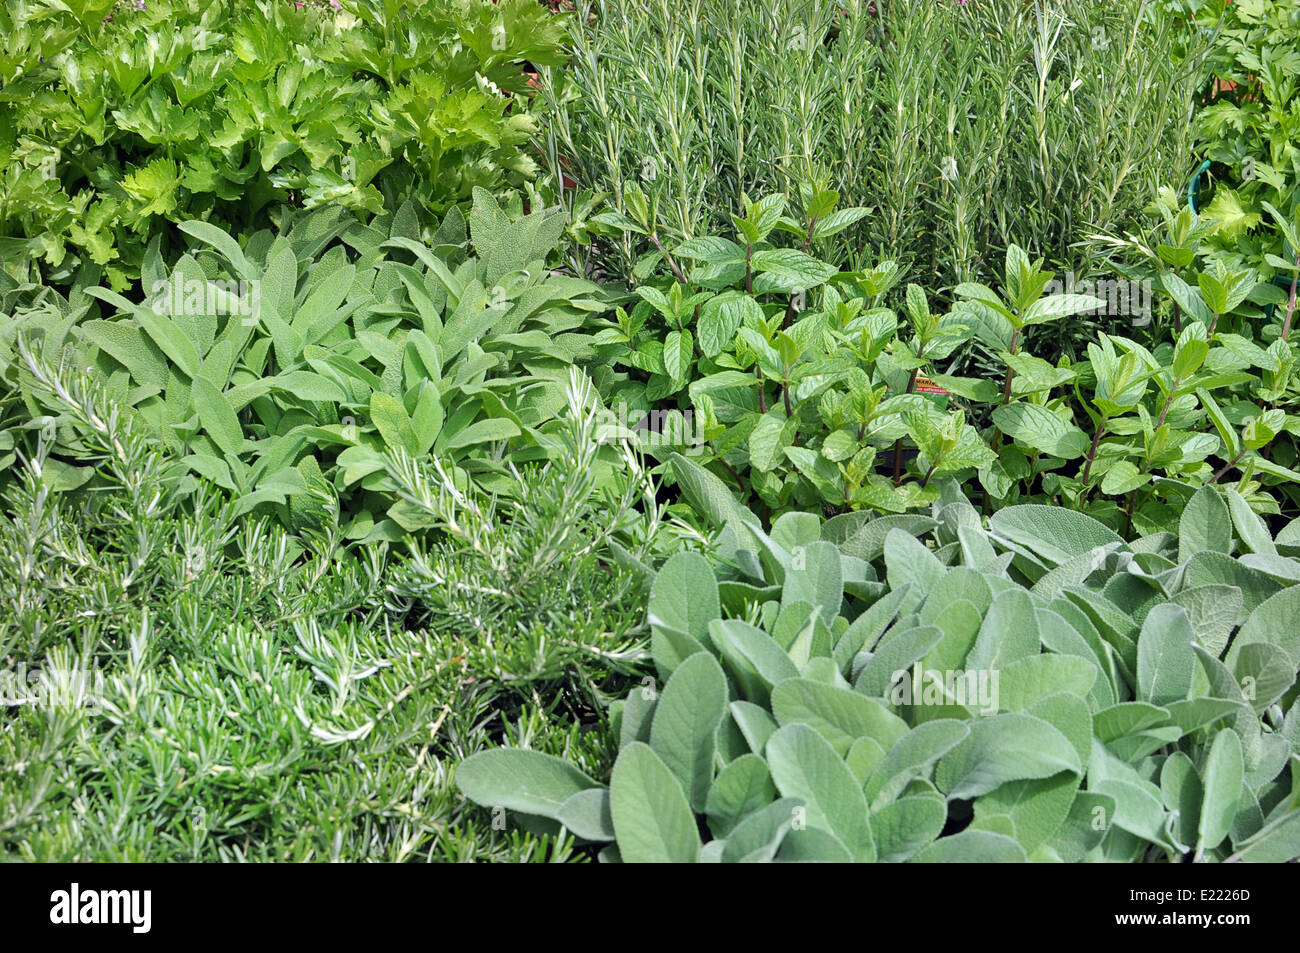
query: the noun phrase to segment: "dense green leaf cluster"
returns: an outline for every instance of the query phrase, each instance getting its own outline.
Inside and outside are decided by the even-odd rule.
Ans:
[[[986,523],[950,482],[928,515],[818,517],[790,512],[765,530],[702,470],[689,495],[722,526],[710,552],[675,554],[656,573],[647,610],[658,682],[650,678],[611,710],[621,746],[607,786],[554,755],[513,747],[472,755],[457,769],[456,784],[477,804],[542,819],[598,846],[605,861],[1052,861],[1168,859],[1284,861],[1300,856],[1300,708],[1297,704],[1300,524],[1294,521],[1275,541],[1237,493],[1203,487],[1184,512],[1178,534],[1163,533],[1128,542],[1085,514],[1036,505],[1007,506]]]
[[[1181,194],[1163,188],[1154,206],[1156,225],[1125,236],[1091,237],[1121,273],[1162,287],[1172,300],[1152,329],[1153,344],[1179,334],[1189,318],[1228,333],[1220,338],[1259,380],[1230,390],[1224,409],[1230,419],[1249,406],[1292,413],[1297,408],[1293,343],[1300,265],[1300,62],[1293,39],[1300,26],[1300,2],[1224,2],[1220,0],[1163,0],[1167,9],[1188,21],[1176,56],[1189,61],[1199,57],[1204,37],[1210,37],[1204,94],[1194,120],[1202,163],[1187,187],[1186,207]],[[1266,459],[1294,470],[1299,457],[1293,433],[1272,445]]]
[[[509,493],[516,487],[508,465],[546,458],[574,362],[591,357],[589,315],[606,309],[597,285],[553,274],[544,266],[563,225],[557,210],[501,208],[488,192],[478,189],[467,219],[454,207],[428,245],[420,240],[411,202],[365,226],[334,209],[301,217],[283,235],[261,230],[242,244],[209,222],[182,222],[193,248],[168,267],[157,254],[147,255],[137,301],[98,286],[79,290],[67,299],[47,293],[0,321],[0,371],[27,393],[28,408],[63,437],[56,452],[68,487],[93,479],[93,469],[79,460],[78,431],[50,401],[50,365],[65,360],[101,373],[117,408],[137,412],[189,473],[236,494],[238,512],[274,506],[292,528],[317,518],[316,496],[331,502],[347,539],[395,539],[418,523],[398,504],[385,455],[436,456],[453,477]],[[38,354],[18,354],[30,337]]]
[[[980,282],[960,282],[948,313],[933,313],[930,296],[914,283],[905,287],[902,315],[883,303],[901,276],[892,259],[858,271],[839,270],[809,251],[866,213],[863,208],[838,209],[836,192],[805,186],[805,219],[793,218],[779,193],[748,204],[730,235],[696,237],[673,246],[661,245],[653,200],[629,192],[632,215],[605,214],[603,221],[654,242],[631,301],[594,339],[606,361],[629,368],[629,378],[606,385],[611,403],[645,412],[664,402],[692,418],[695,460],[722,475],[745,500],[756,498],[772,512],[871,508],[892,513],[929,505],[937,498],[936,479],[955,475],[986,509],[1031,500],[1087,510],[1125,534],[1169,529],[1196,488],[1228,477],[1261,513],[1294,510],[1300,489],[1292,435],[1300,431],[1295,343],[1278,335],[1266,349],[1253,340],[1250,326],[1263,316],[1254,272],[1208,267],[1193,286],[1170,270],[1160,279],[1176,309],[1174,328],[1162,324],[1146,346],[1133,335],[1099,334],[1086,345],[1087,360],[1051,359],[1026,352],[1026,335],[1034,329],[1062,330],[1078,315],[1107,305],[1100,297],[1063,290],[1052,273],[1012,244],[997,291]],[[981,376],[961,355],[972,350],[986,356],[998,377]],[[1188,241],[1195,217],[1184,208],[1168,224]],[[774,245],[778,230],[795,235],[803,249]]]
[[[1199,34],[1211,34],[1213,39],[1206,64],[1210,75],[1195,120],[1198,150],[1207,162],[1212,189],[1199,196],[1198,205],[1215,224],[1210,241],[1217,257],[1232,265],[1256,267],[1264,280],[1289,293],[1275,295],[1286,315],[1283,325],[1289,331],[1295,310],[1294,281],[1300,273],[1300,254],[1297,186],[1300,182],[1300,61],[1293,42],[1300,27],[1300,2],[1289,0],[1226,2],[1219,0],[1163,0],[1166,6],[1189,20],[1183,45],[1199,46]],[[1197,55],[1187,50],[1178,51],[1184,56]]]
[[[170,260],[180,240],[174,224],[201,218],[239,237],[279,221],[286,208],[342,207],[370,216],[408,201],[438,218],[480,186],[496,194],[521,186],[536,168],[526,146],[535,128],[521,64],[557,64],[565,25],[531,0],[345,0],[337,11],[268,0],[235,4],[158,0],[140,11],[124,3],[105,21],[110,3],[44,4],[8,0],[0,14],[0,89],[0,252],[8,278],[72,285],[80,272],[121,291],[141,276],[149,248]]]
[[[488,497],[440,485],[441,535],[410,548],[376,543],[348,548],[334,535],[292,536],[273,521],[238,516],[228,495],[210,488],[184,498],[166,489],[166,461],[129,416],[116,414],[93,381],[69,391],[86,416],[99,422],[103,483],[97,491],[51,492],[46,447],[35,452],[4,496],[0,530],[0,843],[0,858],[43,861],[561,860],[574,857],[573,841],[502,828],[468,811],[449,780],[457,759],[505,741],[569,757],[588,770],[599,771],[607,733],[594,717],[639,658],[643,607],[637,578],[606,566],[596,544],[607,536],[611,505],[595,486],[590,419],[569,419],[567,449],[555,462],[524,471],[518,505],[493,509]],[[421,463],[423,481],[438,487],[438,475]]]
[[[0,12],[0,812],[0,857],[25,860],[1282,861],[1300,859],[1300,391],[1295,334],[1295,55],[1284,43],[1297,0],[842,4],[831,0],[603,0],[557,16],[535,0],[343,0],[330,4],[7,0]],[[1195,121],[1219,189],[1189,199],[1157,185],[1182,179],[1193,132],[1185,118],[1207,45],[1217,85]],[[1130,285],[1087,283],[1104,266]],[[529,183],[539,147],[551,179]]]

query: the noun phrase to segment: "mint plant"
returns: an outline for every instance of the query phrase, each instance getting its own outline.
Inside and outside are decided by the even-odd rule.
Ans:
[[[789,216],[779,194],[749,202],[731,237],[701,236],[670,247],[660,239],[653,197],[634,201],[637,219],[607,213],[603,220],[651,242],[633,298],[594,339],[605,361],[628,369],[626,379],[604,389],[610,402],[646,413],[658,405],[695,416],[698,459],[775,517],[786,510],[822,507],[830,514],[864,508],[897,513],[933,504],[943,477],[968,481],[984,512],[1017,501],[1043,501],[1086,510],[1124,534],[1166,529],[1198,486],[1231,480],[1260,512],[1280,512],[1300,487],[1289,444],[1275,438],[1300,424],[1293,406],[1295,356],[1290,343],[1278,340],[1266,351],[1240,333],[1258,311],[1254,272],[1215,264],[1200,269],[1193,248],[1204,227],[1187,214],[1170,215],[1168,227],[1178,233],[1151,254],[1173,306],[1177,339],[1148,347],[1133,337],[1100,332],[1086,347],[1086,361],[1047,360],[1024,349],[1031,332],[1058,329],[1108,303],[1094,295],[1057,290],[1052,273],[1013,244],[997,290],[979,282],[960,282],[948,313],[934,313],[929,295],[913,284],[898,294],[895,262],[853,272],[837,270],[809,253],[824,222],[831,230],[862,215],[862,209],[835,210],[835,193],[809,185],[802,218]],[[1001,369],[997,380],[957,374],[973,353],[987,354]],[[779,230],[795,234],[802,248],[782,248],[772,243]],[[901,298],[902,315],[887,305]]]
[[[1232,263],[1233,259],[1215,251],[1214,234],[1219,222],[1207,213],[1198,215],[1166,188],[1153,206],[1165,220],[1163,228],[1119,239],[1096,235],[1093,239],[1113,252],[1112,264],[1125,275],[1156,282],[1168,292],[1166,315],[1145,342],[1160,363],[1168,363],[1172,336],[1177,374],[1161,373],[1155,379],[1166,399],[1159,407],[1157,424],[1196,396],[1221,441],[1219,454],[1227,463],[1212,474],[1218,480],[1236,471],[1248,485],[1258,473],[1261,506],[1289,509],[1295,505],[1294,473],[1297,465],[1295,346],[1286,323],[1285,296],[1275,284],[1262,280],[1267,270]],[[1244,446],[1240,430],[1251,426],[1250,446]],[[1189,332],[1205,344],[1190,345],[1185,336]],[[1182,381],[1171,393],[1169,383],[1174,377]],[[1205,386],[1185,387],[1194,380],[1204,381]],[[1284,235],[1295,230],[1284,221]],[[1198,423],[1198,430],[1207,431],[1212,427]]]
[[[1289,44],[1300,21],[1300,5],[1293,0],[1271,3],[1165,2],[1188,18],[1187,35],[1203,31],[1213,36],[1206,63],[1210,75],[1195,120],[1199,151],[1211,164],[1209,172],[1215,181],[1213,196],[1199,203],[1198,211],[1214,222],[1213,243],[1218,253],[1230,262],[1259,267],[1263,279],[1270,282],[1273,302],[1280,306],[1290,301],[1300,250],[1286,233],[1293,217],[1297,162],[1296,71]]]
[[[957,417],[926,416],[930,405],[913,397],[920,370],[951,354],[968,329],[947,317],[931,314],[926,296],[913,285],[906,294],[911,335],[900,334],[898,316],[881,303],[899,276],[893,261],[858,272],[843,272],[809,254],[811,249],[863,217],[865,208],[837,209],[838,195],[821,181],[802,186],[802,211],[794,216],[779,193],[747,202],[745,216],[736,216],[734,237],[699,236],[669,248],[659,239],[655,198],[633,199],[634,219],[608,212],[602,221],[644,238],[655,248],[636,265],[645,280],[634,289],[639,301],[594,338],[608,361],[648,376],[643,386],[629,379],[609,400],[642,408],[673,397],[698,418],[709,456],[771,508],[781,509],[795,502],[853,508],[868,505],[899,512],[908,506],[915,485],[901,488],[877,470],[875,444],[884,447],[915,431],[926,444],[929,476],[965,469],[982,461],[972,429]],[[949,386],[971,389],[978,385],[932,372]],[[777,233],[793,235],[798,248],[776,245]]]

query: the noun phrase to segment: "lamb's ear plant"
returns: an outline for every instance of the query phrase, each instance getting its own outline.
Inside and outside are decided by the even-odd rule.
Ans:
[[[1300,742],[1296,680],[1300,643],[1290,622],[1300,609],[1300,523],[1290,523],[1275,540],[1236,492],[1205,486],[1189,502],[1177,530],[1126,541],[1088,515],[1043,505],[1007,506],[986,522],[950,481],[929,513],[897,516],[785,514],[766,532],[708,471],[677,455],[686,494],[718,531],[708,550],[675,554],[654,575],[648,610],[655,670],[609,711],[619,749],[605,783],[560,758],[518,746],[475,754],[458,767],[456,782],[467,797],[526,829],[540,822],[576,835],[605,861],[1286,861],[1300,856]]]

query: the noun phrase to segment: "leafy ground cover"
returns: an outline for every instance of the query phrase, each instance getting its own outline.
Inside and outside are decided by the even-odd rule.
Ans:
[[[102,391],[67,385],[88,418],[102,420],[103,486],[95,492],[54,493],[44,478],[45,452],[30,458],[5,495],[0,580],[0,658],[5,658],[0,753],[0,843],[8,860],[562,860],[574,854],[573,840],[508,828],[466,810],[450,779],[460,758],[503,741],[547,751],[599,771],[607,731],[596,715],[640,659],[640,578],[602,564],[598,546],[618,505],[599,495],[593,480],[593,418],[571,419],[569,452],[521,477],[519,503],[493,509],[485,496],[464,493],[424,462],[410,472],[412,502],[443,529],[436,539],[348,549],[336,535],[291,534],[273,520],[241,517],[231,496],[215,489],[180,497],[174,491],[176,465],[111,410]]]
[[[931,515],[870,518],[786,513],[766,533],[752,513],[731,503],[712,551],[677,553],[655,575],[648,606],[656,673],[611,710],[621,749],[605,784],[549,753],[506,748],[472,755],[456,772],[459,788],[481,805],[542,817],[603,848],[601,860],[638,862],[870,861],[973,862],[1167,859],[1283,861],[1300,853],[1300,711],[1295,702],[1300,563],[1299,522],[1274,541],[1240,496],[1203,488],[1185,512],[1178,533],[1144,537],[1129,544],[1087,515],[1033,504],[1003,508],[986,524],[952,484]],[[713,513],[727,489],[679,456],[700,507]]]
[[[65,4],[6,2],[0,23],[8,42],[0,69],[5,94],[0,105],[0,258],[9,276],[62,286],[102,277],[116,291],[141,276],[149,249],[172,260],[186,246],[175,225],[200,218],[240,237],[279,221],[287,210],[327,205],[376,214],[409,201],[434,222],[479,186],[499,194],[522,185],[537,168],[526,146],[535,128],[522,65],[558,64],[564,23],[530,0],[342,3],[333,8],[278,2],[212,4],[188,0],[115,5],[112,0]]]
[[[931,505],[937,497],[936,477],[957,476],[985,510],[1030,499],[1087,510],[1125,534],[1170,529],[1195,488],[1229,479],[1262,511],[1293,511],[1300,474],[1284,463],[1294,463],[1294,343],[1279,334],[1266,351],[1247,336],[1265,319],[1253,271],[1209,266],[1189,285],[1193,269],[1159,274],[1179,315],[1144,344],[1130,335],[1098,333],[1081,359],[1032,353],[1025,341],[1045,349],[1046,334],[1107,303],[1095,295],[1061,291],[1053,273],[1012,244],[997,289],[976,281],[955,286],[956,303],[945,314],[932,311],[932,297],[916,283],[906,285],[901,315],[883,303],[900,282],[900,266],[891,259],[854,271],[842,270],[808,251],[866,214],[863,208],[836,209],[836,192],[808,190],[803,221],[790,215],[779,193],[751,202],[729,235],[702,236],[665,248],[658,236],[654,202],[632,195],[633,217],[610,214],[605,219],[658,245],[628,303],[595,339],[607,361],[631,370],[614,399],[642,408],[667,399],[694,417],[699,460],[726,477],[741,497],[756,497],[773,517],[789,510],[873,508],[886,514]],[[778,228],[796,235],[805,249],[777,247],[771,238]],[[1192,229],[1186,209],[1170,222],[1171,231]]]
[[[394,497],[382,454],[399,449],[419,458],[434,451],[456,477],[512,488],[506,463],[545,457],[549,437],[540,428],[556,423],[569,368],[588,349],[582,329],[587,313],[602,309],[600,289],[587,281],[550,275],[543,264],[562,227],[556,215],[542,211],[512,217],[481,189],[467,217],[454,207],[428,245],[416,240],[418,227],[410,204],[367,225],[331,212],[307,215],[278,237],[262,230],[243,244],[206,221],[181,223],[193,246],[169,268],[152,255],[133,300],[103,287],[79,288],[70,298],[47,294],[15,312],[6,329],[11,361],[18,360],[19,341],[103,375],[115,406],[134,410],[195,475],[236,494],[238,512],[274,506],[293,527],[317,518],[312,495],[330,495],[343,510],[345,538],[392,538],[418,525]],[[79,466],[74,440],[58,470],[67,487],[94,479],[94,468]],[[517,438],[519,454],[482,453]],[[56,431],[63,419],[57,410],[48,417]]]

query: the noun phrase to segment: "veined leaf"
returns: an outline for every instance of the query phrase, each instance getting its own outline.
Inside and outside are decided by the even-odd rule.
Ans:
[[[650,746],[677,777],[697,814],[704,812],[713,777],[714,731],[727,706],[727,686],[724,673],[715,658],[707,652],[691,655],[672,672],[656,707],[650,734]]]
[[[456,782],[461,791],[474,802],[487,807],[501,807],[530,814],[554,818],[560,807],[576,793],[602,787],[564,760],[542,752],[509,748],[498,748],[480,752],[465,759],[456,770]]]
[[[223,394],[209,381],[201,376],[192,381],[191,394],[201,424],[206,432],[224,453],[236,456],[243,450],[244,444],[243,432],[235,412]]]
[[[699,858],[701,845],[694,815],[677,778],[648,745],[635,741],[620,752],[612,773],[610,789],[611,813],[619,850],[624,862],[677,863],[695,863]]]

